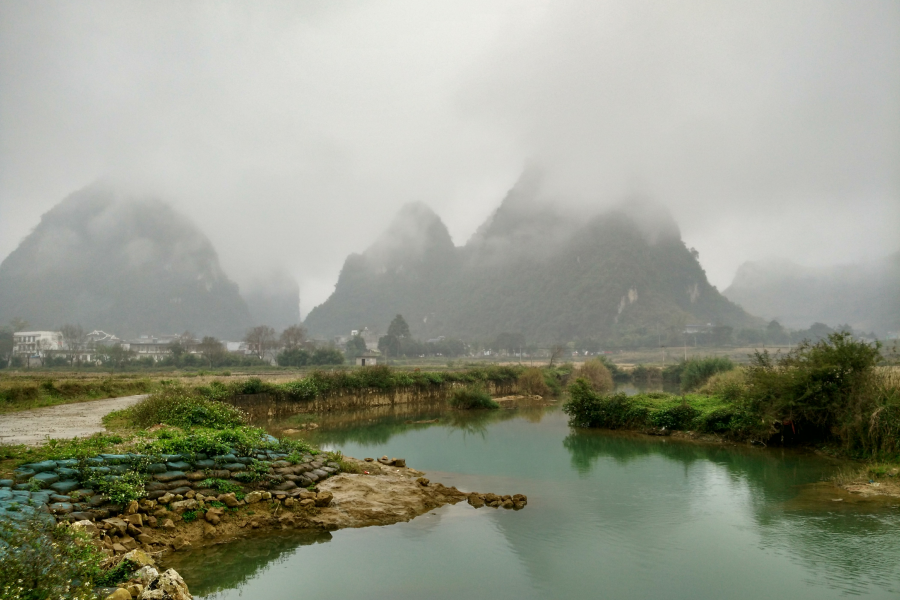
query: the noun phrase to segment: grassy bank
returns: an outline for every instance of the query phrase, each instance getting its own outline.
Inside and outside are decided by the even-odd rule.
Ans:
[[[147,393],[155,389],[156,383],[147,378],[126,377],[84,378],[63,377],[58,378],[43,376],[30,376],[0,377],[0,414],[67,403]]]
[[[670,394],[610,395],[596,392],[585,379],[578,379],[569,387],[571,399],[564,408],[574,426],[622,429],[688,430],[719,434],[735,440],[754,441],[768,445],[814,445],[834,453],[861,459],[882,461],[893,464],[900,461],[900,374],[894,368],[877,366],[881,359],[878,345],[855,341],[848,335],[839,333],[817,343],[804,343],[782,356],[757,351],[748,367],[737,367],[720,358],[683,362],[677,375],[685,393],[679,396]]]

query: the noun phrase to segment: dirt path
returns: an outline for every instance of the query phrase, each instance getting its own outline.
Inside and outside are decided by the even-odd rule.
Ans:
[[[59,439],[79,437],[105,431],[101,418],[110,412],[128,407],[147,397],[147,394],[60,405],[0,415],[0,443],[35,445],[42,443],[47,437]]]

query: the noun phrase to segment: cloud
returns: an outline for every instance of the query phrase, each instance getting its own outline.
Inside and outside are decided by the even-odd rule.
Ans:
[[[367,248],[406,202],[424,201],[442,217],[458,245],[466,241],[531,161],[543,165],[559,196],[601,204],[639,193],[666,203],[717,285],[724,287],[742,261],[778,253],[811,264],[870,257],[896,250],[900,203],[900,6],[895,2],[527,2],[463,0],[444,4],[411,1],[338,3],[90,2],[25,3],[0,0],[0,257],[10,253],[42,213],[71,192],[101,178],[167,198],[209,234],[229,275],[247,285],[262,265],[284,268],[300,281],[304,312],[326,297],[347,254]]]

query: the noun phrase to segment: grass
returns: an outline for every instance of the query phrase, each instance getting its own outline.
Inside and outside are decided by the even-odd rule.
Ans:
[[[482,387],[476,386],[467,386],[467,387],[454,390],[449,400],[450,406],[459,409],[498,409],[499,406]]]
[[[68,377],[56,378],[47,374],[30,376],[0,376],[0,414],[62,404],[146,393],[155,389],[155,384],[149,378],[119,377],[91,378],[74,378]]]

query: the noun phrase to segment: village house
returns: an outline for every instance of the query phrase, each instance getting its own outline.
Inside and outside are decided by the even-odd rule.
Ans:
[[[57,351],[63,349],[63,338],[61,332],[47,331],[25,331],[25,332],[14,332],[14,346],[13,350],[14,354],[22,356],[39,356],[48,351]]]
[[[356,358],[356,366],[376,366],[379,355],[372,353],[366,353],[361,355]]]

